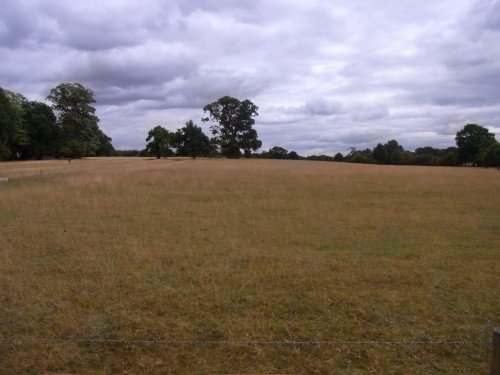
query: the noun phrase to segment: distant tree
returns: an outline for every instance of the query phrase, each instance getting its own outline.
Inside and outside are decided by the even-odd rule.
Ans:
[[[439,149],[428,146],[420,147],[416,149],[411,158],[411,161],[407,162],[412,164],[428,166],[432,165],[437,166],[439,165],[444,166],[457,166],[457,161],[458,149],[455,147],[449,147],[445,149]]]
[[[50,90],[50,95],[46,98],[52,103],[52,107],[56,112],[58,116],[58,124],[61,129],[62,137],[61,153],[67,157],[80,157],[94,155],[99,148],[101,144],[99,129],[98,124],[99,120],[95,113],[95,109],[92,105],[95,101],[93,92],[78,83],[63,83]]]
[[[330,156],[326,155],[313,155],[306,157],[307,160],[322,161],[333,161],[334,158]]]
[[[397,165],[405,164],[406,160],[405,161],[405,156],[404,151],[399,150],[401,149],[395,149],[390,155],[389,160],[390,164]]]
[[[149,157],[154,156],[146,149],[144,149],[139,151],[139,155],[137,156],[144,157]]]
[[[19,130],[21,127],[21,112],[18,104],[9,99],[11,96],[9,91],[0,88],[0,160],[9,158],[12,154],[12,144],[16,142],[16,140],[19,136]]]
[[[252,157],[255,158],[266,159],[270,158],[268,154],[268,151],[263,151],[260,153],[256,153],[258,152],[252,153]]]
[[[441,154],[442,150],[434,148],[429,146],[424,146],[426,147],[420,147],[416,149],[414,153],[417,155],[426,155],[424,154],[435,156]]]
[[[467,124],[463,129],[457,132],[455,140],[458,147],[458,163],[463,164],[468,163],[472,163],[474,166],[480,163],[481,155],[490,146],[496,142],[494,134],[489,132],[487,129],[476,124]]]
[[[339,152],[334,155],[333,160],[337,162],[342,162],[344,159],[344,157],[342,153]]]
[[[382,164],[387,164],[389,160],[389,154],[387,146],[380,143],[374,148],[373,153],[373,157],[377,163]]]
[[[287,158],[292,160],[296,160],[300,159],[300,155],[298,155],[298,153],[294,151],[292,151],[288,153]]]
[[[436,159],[442,155],[442,150],[436,149],[427,145],[426,147],[422,147],[418,148],[414,151],[413,160],[413,164],[417,165],[428,166],[436,164]]]
[[[173,137],[172,146],[177,149],[177,155],[182,156],[190,156],[193,160],[198,156],[207,156],[210,154],[212,147],[209,139],[203,132],[202,128],[194,124],[190,119],[183,128],[177,130]]]
[[[388,157],[387,162],[390,164],[405,164],[405,156],[403,147],[395,140],[389,140],[385,145],[386,148],[388,153]]]
[[[170,149],[170,145],[173,139],[173,134],[166,129],[158,125],[154,128],[149,131],[146,140],[147,144],[146,146],[146,150],[148,154],[153,155],[158,159],[165,157],[173,153]]]
[[[367,148],[364,150],[357,150],[353,147],[352,147],[350,152],[344,159],[344,161],[354,163],[364,163],[368,164],[375,163],[375,159],[373,157],[373,152],[371,149]]]
[[[278,146],[275,146],[268,151],[268,156],[273,159],[287,159],[288,155],[288,150]]]
[[[139,150],[115,150],[114,155],[114,156],[127,157],[136,157],[140,156],[141,151]]]
[[[395,140],[390,140],[385,145],[389,154],[389,155],[396,151],[404,151],[403,147]]]
[[[60,147],[60,129],[56,122],[56,118],[51,108],[47,105],[43,103],[34,101],[26,101],[23,105],[23,112],[22,123],[29,136],[29,145],[26,151],[28,158],[40,159],[45,156],[56,156]]]
[[[428,166],[433,165],[434,163],[435,157],[433,154],[427,153],[422,153],[418,154],[415,154],[414,159],[413,157],[414,163],[415,165]]]
[[[487,167],[493,167],[499,169],[500,169],[500,143],[496,142],[492,144],[487,148],[482,161],[482,165],[486,166]]]
[[[246,156],[250,156],[252,150],[255,151],[261,147],[261,141],[258,140],[257,133],[253,126],[255,122],[254,117],[258,115],[258,107],[249,100],[245,100],[242,102],[235,98],[225,96],[212,103],[206,105],[203,109],[204,113],[208,113],[208,117],[201,118],[203,122],[212,122],[211,130],[214,137],[213,142],[219,146],[223,155],[232,158],[240,158],[242,149]]]
[[[450,166],[457,166],[458,164],[458,148],[454,147],[448,147],[448,148],[440,150],[439,151],[438,155],[433,159],[433,165]]]

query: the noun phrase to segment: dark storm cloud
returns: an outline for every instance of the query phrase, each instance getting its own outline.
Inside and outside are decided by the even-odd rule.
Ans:
[[[199,123],[204,105],[224,95],[253,100],[260,108],[256,126],[266,148],[278,145],[306,154],[345,152],[349,147],[364,148],[395,138],[406,147],[453,145],[455,132],[468,122],[476,122],[500,132],[500,2],[489,0],[451,0],[414,2],[407,0],[358,0],[291,2],[279,0],[207,0],[203,1],[155,0],[144,2],[125,0],[66,2],[55,0],[4,0],[0,14],[0,86],[22,93],[32,99],[41,100],[60,82],[81,82],[95,92],[101,125],[113,138],[116,148],[143,148],[146,131],[155,125],[162,124],[173,130],[191,118]]]

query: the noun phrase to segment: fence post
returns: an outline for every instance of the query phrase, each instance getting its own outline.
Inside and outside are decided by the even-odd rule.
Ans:
[[[493,331],[492,352],[491,368],[490,375],[500,375],[500,328],[495,328]]]

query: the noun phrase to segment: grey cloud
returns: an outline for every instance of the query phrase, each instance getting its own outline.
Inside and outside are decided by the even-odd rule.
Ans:
[[[359,128],[357,129],[343,131],[337,139],[343,143],[347,145],[360,145],[368,147],[373,147],[377,143],[387,138],[391,138],[393,132],[383,128]]]
[[[175,51],[175,47],[158,44],[147,44],[141,47],[122,51],[113,51],[97,54],[93,53],[82,55],[78,61],[70,61],[65,75],[103,87],[109,86],[134,89],[135,87],[168,82],[178,78],[183,78],[195,74],[198,67],[197,63],[189,53]]]
[[[340,103],[332,101],[328,101],[320,98],[320,99],[311,100],[306,103],[303,108],[305,113],[312,116],[318,115],[321,116],[326,116],[345,113],[345,111]]]
[[[365,122],[383,119],[389,115],[389,109],[384,105],[362,105],[360,106],[355,106],[352,110],[352,117],[353,121],[358,122]]]
[[[252,0],[237,1],[227,0],[153,0],[146,2],[127,0],[64,2],[56,0],[4,0],[0,17],[0,51],[2,58],[0,85],[35,99],[44,98],[50,88],[64,81],[78,81],[95,91],[102,128],[109,131],[118,147],[141,147],[147,127],[160,123],[174,129],[188,119],[198,120],[204,105],[225,95],[251,100],[261,108],[256,124],[265,146],[281,145],[305,154],[344,152],[350,146],[361,148],[396,137],[411,146],[424,141],[432,145],[454,144],[454,133],[467,122],[478,122],[497,130],[500,119],[500,31],[500,2],[488,0],[461,0],[423,1],[417,6],[411,0],[354,0],[297,2]]]

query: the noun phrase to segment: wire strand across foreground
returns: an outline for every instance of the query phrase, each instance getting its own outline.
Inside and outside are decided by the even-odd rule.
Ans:
[[[304,346],[305,345],[488,345],[492,342],[483,340],[469,341],[462,340],[452,341],[384,341],[362,340],[331,340],[305,341],[283,340],[269,341],[247,340],[185,340],[163,339],[138,339],[134,340],[116,339],[103,339],[61,338],[49,338],[24,337],[20,338],[0,338],[0,343],[39,342],[63,344],[131,344],[153,344],[176,345],[287,345],[291,346],[298,345]]]

